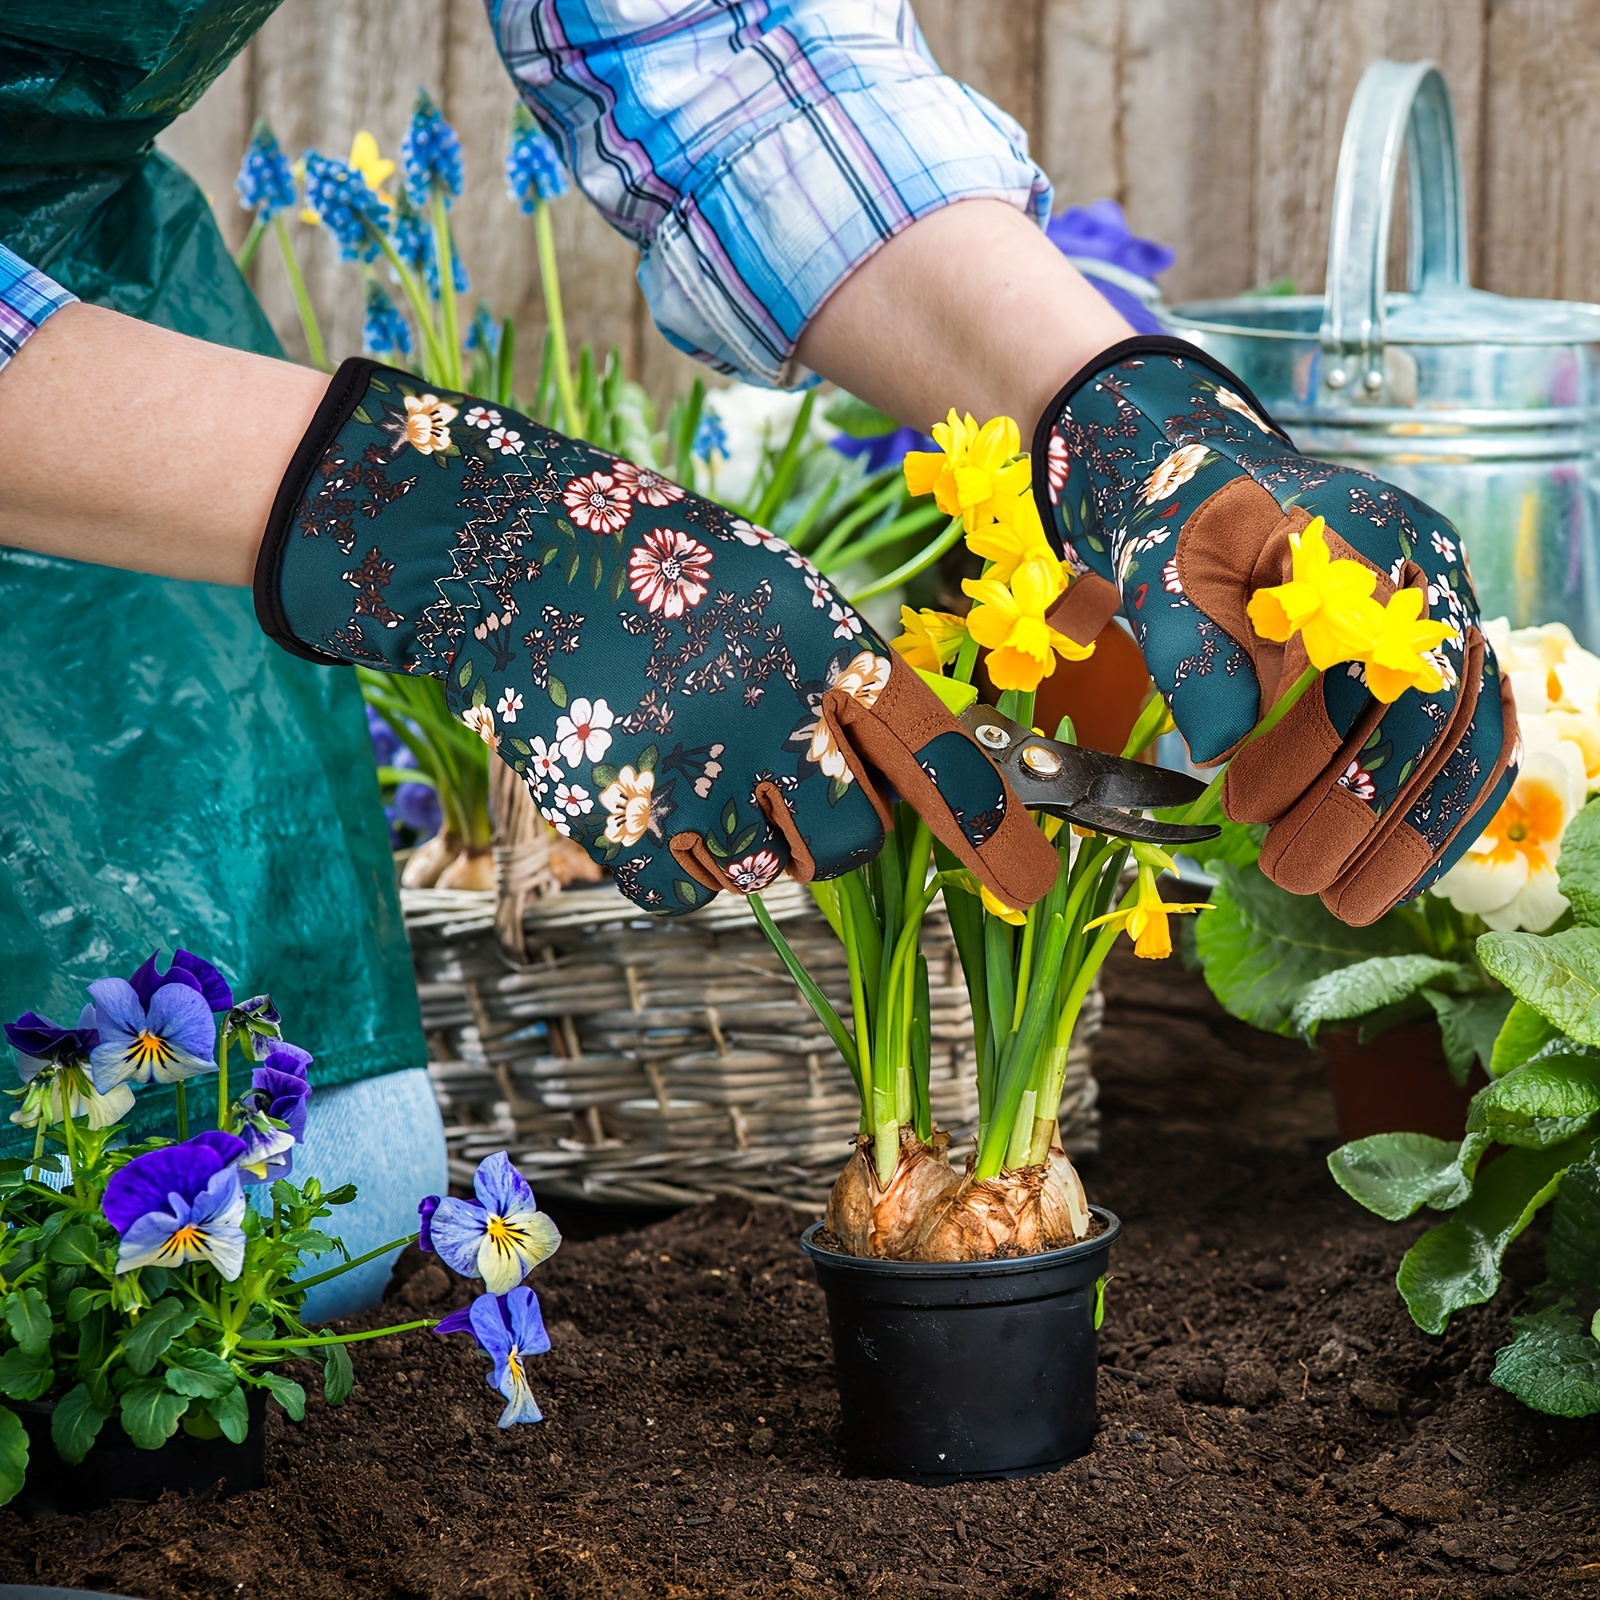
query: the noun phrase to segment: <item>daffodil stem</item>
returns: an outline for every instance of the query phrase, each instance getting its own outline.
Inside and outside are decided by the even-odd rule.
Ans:
[[[1285,695],[1281,696],[1240,745],[1240,750],[1269,733],[1282,721],[1320,676],[1317,668],[1308,666]],[[1194,801],[1181,819],[1185,825],[1204,824],[1221,815],[1221,794],[1231,763],[1231,759],[1213,777],[1200,797]]]
[[[414,1232],[383,1244],[357,1257],[350,1259],[331,1269],[307,1278],[295,1280],[294,1287],[299,1290],[305,1290],[338,1277],[393,1250],[401,1249],[417,1241],[419,1235]]]
[[[186,1083],[180,1080],[174,1084],[175,1096],[175,1109],[178,1138],[180,1142],[188,1140],[188,1113],[186,1089]]]
[[[571,365],[550,208],[546,201],[538,200],[534,214],[537,250],[542,288],[555,371],[556,386],[563,412],[564,427],[574,436],[581,437],[585,434],[585,420],[578,406]]]
[[[454,246],[448,221],[445,194],[434,184],[430,197],[431,220],[439,286],[439,343],[446,363],[442,381],[458,391],[462,386],[461,351],[454,282]]]
[[[896,589],[933,565],[958,542],[962,534],[963,520],[958,516],[952,519],[946,530],[920,552],[881,578],[849,597],[850,604],[858,606],[867,600]]]
[[[231,1113],[229,1100],[228,1061],[230,1038],[229,1030],[225,1028],[222,1033],[218,1057],[218,1129],[225,1132],[231,1132]]]
[[[307,290],[293,243],[282,215],[273,219],[272,226],[280,251],[307,344],[309,358],[313,365],[326,372],[331,370],[318,317]]]

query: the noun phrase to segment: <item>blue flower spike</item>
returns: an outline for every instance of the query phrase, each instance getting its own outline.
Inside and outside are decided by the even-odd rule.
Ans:
[[[510,195],[524,214],[532,214],[540,203],[547,203],[565,194],[570,187],[565,170],[555,146],[539,127],[525,107],[519,104],[514,117],[511,141],[507,153],[505,171]]]
[[[148,991],[147,1003],[132,982],[114,978],[99,980],[89,986],[99,1040],[89,1055],[95,1089],[103,1095],[123,1083],[177,1083],[218,1069],[214,1056],[216,1034],[211,1006],[198,986],[185,981],[158,981],[153,989],[148,988],[144,967],[135,976]]]
[[[337,241],[343,260],[370,262],[378,255],[379,241],[386,225],[386,208],[382,197],[370,188],[361,174],[346,163],[308,149],[304,158],[306,203]]]
[[[367,286],[363,339],[365,354],[378,358],[393,357],[403,359],[410,356],[412,347],[410,327],[392,299],[379,283],[369,279]]]
[[[489,1295],[506,1295],[537,1265],[551,1256],[561,1244],[561,1235],[552,1220],[537,1209],[531,1187],[502,1150],[482,1160],[473,1179],[477,1200],[444,1197],[425,1219],[431,1248],[454,1270],[464,1276],[481,1276]]]
[[[448,204],[462,190],[463,172],[461,141],[424,88],[419,88],[414,104],[413,115],[400,146],[407,193],[413,205],[421,209],[427,205],[436,186]]]
[[[434,1330],[441,1335],[468,1331],[495,1365],[485,1381],[508,1401],[497,1423],[501,1428],[544,1420],[527,1381],[525,1361],[530,1357],[547,1352],[551,1347],[536,1294],[529,1288],[517,1287],[501,1297],[489,1292],[478,1297],[471,1306],[451,1314],[439,1322]]]
[[[245,1152],[244,1140],[213,1130],[180,1144],[147,1152],[126,1163],[107,1180],[101,1209],[121,1239],[116,1270],[120,1274],[145,1266],[179,1267],[192,1263],[210,1263],[227,1282],[239,1278],[247,1243],[242,1224],[246,1203],[235,1163]]]
[[[297,197],[295,180],[291,166],[266,121],[258,120],[235,182],[241,205],[265,222],[295,206]]]

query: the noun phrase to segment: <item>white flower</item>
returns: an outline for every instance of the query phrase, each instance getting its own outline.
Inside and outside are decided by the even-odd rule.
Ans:
[[[564,776],[564,772],[556,760],[561,753],[556,744],[549,744],[541,737],[534,737],[530,742],[530,771],[536,774],[542,782],[559,782]]]
[[[1226,387],[1219,387],[1215,393],[1218,404],[1243,416],[1263,432],[1269,432],[1267,425],[1254,409],[1238,394]]]
[[[1558,887],[1557,867],[1564,828],[1586,801],[1585,757],[1579,745],[1560,735],[1555,718],[1543,715],[1520,717],[1523,748],[1521,771],[1511,792],[1485,830],[1456,865],[1434,887],[1433,892],[1450,900],[1460,911],[1478,914],[1492,929],[1543,932],[1561,916],[1568,904]]]
[[[1447,561],[1453,561],[1456,556],[1456,545],[1440,531],[1436,529],[1431,533],[1431,541],[1433,549]]]
[[[831,594],[829,586],[820,574],[809,573],[804,577],[805,585],[812,597],[812,607],[818,609],[826,608],[830,604]]]
[[[783,450],[805,397],[799,390],[784,391],[738,383],[708,391],[703,412],[721,422],[727,457],[707,464],[714,498],[732,504],[748,503],[762,465],[763,453]],[[825,423],[817,407],[802,445],[826,443],[837,431]]]
[[[488,434],[486,442],[489,447],[506,455],[516,454],[523,448],[523,440],[521,434],[516,430],[503,427],[496,427]]]
[[[829,620],[835,624],[833,637],[846,640],[853,639],[862,632],[862,622],[855,612],[835,601],[829,608]]]
[[[462,720],[466,726],[472,728],[493,751],[498,745],[498,738],[493,714],[487,705],[476,705],[467,708],[462,714]]]
[[[586,760],[592,763],[602,759],[612,743],[611,728],[615,719],[604,698],[593,701],[580,697],[572,700],[568,712],[557,719],[556,739],[563,757],[569,766]]]
[[[540,813],[556,832],[565,837],[571,837],[571,829],[569,823],[558,806],[540,806]]]
[[[888,683],[892,662],[869,651],[862,651],[831,677],[826,691],[846,694],[866,707],[872,707]],[[853,782],[853,775],[836,740],[826,717],[819,716],[815,722],[801,731],[810,738],[805,756],[820,767],[825,775],[845,783]]]
[[[1157,465],[1146,480],[1140,497],[1143,505],[1150,506],[1173,495],[1197,473],[1210,454],[1208,448],[1200,443],[1179,447]]]
[[[635,844],[651,826],[652,818],[654,771],[637,771],[631,766],[624,766],[619,772],[615,781],[600,792],[599,800],[608,817],[604,832],[606,839],[625,847]]]
[[[495,709],[502,723],[515,723],[518,713],[524,706],[523,696],[513,688],[508,687],[502,693]]]
[[[554,805],[562,810],[569,816],[577,816],[585,814],[593,809],[593,799],[585,787],[575,784],[561,783],[556,786]]]
[[[481,405],[474,405],[465,412],[464,420],[468,425],[481,429],[498,426],[501,421],[501,415],[497,410]]]
[[[1184,591],[1178,568],[1178,560],[1175,555],[1167,561],[1161,569],[1163,589],[1166,593],[1174,595],[1182,595]]]
[[[753,547],[765,547],[782,551],[788,549],[787,543],[768,530],[752,523],[743,518],[734,518],[727,531],[740,542]]]

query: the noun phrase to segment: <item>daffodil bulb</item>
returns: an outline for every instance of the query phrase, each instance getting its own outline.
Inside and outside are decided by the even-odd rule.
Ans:
[[[1559,891],[1557,873],[1563,830],[1587,800],[1588,782],[1584,750],[1577,741],[1561,736],[1559,716],[1537,714],[1521,719],[1523,758],[1518,780],[1497,814],[1459,862],[1434,887],[1433,892],[1450,900],[1459,911],[1479,915],[1492,929],[1543,932],[1567,909],[1568,902]]]

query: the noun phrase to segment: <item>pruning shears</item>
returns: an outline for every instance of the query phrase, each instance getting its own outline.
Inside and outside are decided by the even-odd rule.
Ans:
[[[962,726],[1005,777],[1018,798],[1031,810],[1042,811],[1110,836],[1167,846],[1200,842],[1220,835],[1218,826],[1166,823],[1144,817],[1145,810],[1190,805],[1203,794],[1205,786],[1189,775],[1044,737],[987,705],[976,704],[960,715]]]

